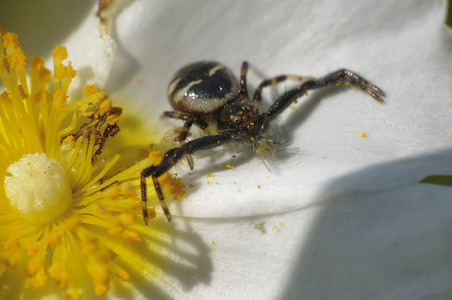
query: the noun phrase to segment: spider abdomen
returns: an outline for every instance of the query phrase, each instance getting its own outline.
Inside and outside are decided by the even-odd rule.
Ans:
[[[216,113],[228,103],[237,99],[239,92],[238,82],[232,72],[222,64],[210,61],[201,61],[186,66],[180,69],[175,75],[168,88],[168,95],[170,103],[175,110],[190,113],[196,115],[211,115]]]

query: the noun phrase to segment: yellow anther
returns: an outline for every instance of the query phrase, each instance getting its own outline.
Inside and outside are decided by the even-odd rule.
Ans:
[[[10,66],[11,68],[24,67],[26,66],[27,58],[23,52],[21,48],[17,49],[12,57],[12,58]]]
[[[121,234],[124,231],[125,227],[121,224],[116,224],[114,225],[109,227],[108,230],[109,234],[112,235],[112,236]]]
[[[52,266],[49,270],[49,274],[54,278],[56,283],[58,287],[59,288],[63,290],[67,288],[69,281],[69,275],[66,269],[65,269],[62,267],[56,268],[54,269],[58,271],[52,273],[51,270]]]
[[[91,254],[97,251],[98,249],[98,244],[97,240],[93,239],[90,240],[84,241],[82,245],[83,253],[88,254],[86,255]]]
[[[135,220],[134,214],[130,213],[121,213],[119,216],[120,221],[122,225],[127,226],[125,227],[133,225]]]
[[[94,262],[95,263],[90,263],[87,268],[90,274],[93,279],[95,288],[95,294],[100,295],[105,294],[109,289],[109,273],[108,269],[106,265]]]
[[[60,243],[61,243],[62,237],[62,233],[58,231],[51,232],[53,233],[48,234],[46,239],[49,244],[54,246]]]
[[[55,47],[55,48],[52,52],[52,56],[55,58],[53,59],[59,63],[66,59],[67,59],[68,55],[66,47],[60,46],[59,45]]]
[[[68,97],[65,92],[60,89],[58,89],[54,94],[53,99],[55,102],[58,108],[63,108],[67,98],[69,98]]]
[[[128,271],[124,268],[119,266],[116,266],[115,269],[115,275],[119,278],[124,281],[126,281],[130,279],[130,275]]]
[[[45,272],[44,269],[40,269],[38,273],[31,279],[33,286],[36,288],[44,287],[47,283],[48,279],[48,277]]]
[[[48,83],[52,79],[52,75],[50,71],[44,66],[44,61],[42,57],[33,56],[31,62],[30,71],[29,69],[29,74],[32,78],[32,82],[35,84],[39,84],[42,85]]]
[[[123,232],[123,236],[127,241],[128,242],[133,244],[141,241],[141,238],[138,232],[133,230],[126,230]],[[149,215],[151,219],[155,217],[155,210],[156,209],[152,210],[154,212],[153,216],[152,214]]]
[[[27,275],[28,276],[32,276],[36,274],[37,274],[38,271],[43,268],[44,262],[43,260],[39,258],[34,257],[29,260],[26,268],[25,271]]]
[[[100,91],[93,85],[88,85],[84,87],[83,92],[86,96],[89,96],[94,94]]]
[[[32,243],[28,241],[25,242],[25,248],[26,246],[28,255],[32,255],[37,253],[40,248],[41,243],[35,242],[36,243]]]
[[[106,99],[100,104],[100,108],[105,111],[107,112],[111,110],[112,108],[112,103],[110,99]]]
[[[18,35],[14,33],[10,32],[7,32],[7,33],[3,35],[4,47],[7,48],[7,52],[16,48],[19,47],[19,42]],[[10,53],[9,53],[7,54],[12,54]]]
[[[115,125],[119,122],[120,118],[120,115],[114,114],[107,117],[107,123],[110,125]]]
[[[4,249],[6,250],[19,249],[21,245],[20,241],[16,238],[11,238],[6,241],[2,242],[3,244]]]
[[[69,218],[68,218],[65,224],[68,229],[72,231],[73,231],[79,226],[81,221],[79,216],[75,214],[74,214]]]

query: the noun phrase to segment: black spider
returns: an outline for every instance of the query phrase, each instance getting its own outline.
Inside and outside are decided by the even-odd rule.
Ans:
[[[318,79],[291,75],[280,75],[264,81],[258,86],[251,101],[248,96],[246,80],[248,65],[246,61],[242,64],[239,84],[231,71],[220,63],[208,61],[201,61],[181,68],[175,75],[168,88],[168,98],[175,111],[165,111],[164,116],[184,120],[184,125],[177,138],[181,145],[166,152],[160,164],[146,168],[141,173],[141,186],[142,208],[144,221],[147,225],[148,219],[146,178],[151,176],[157,194],[166,217],[170,222],[171,218],[158,178],[172,168],[185,154],[191,169],[193,169],[193,161],[190,155],[198,151],[213,148],[230,142],[239,143],[246,143],[256,146],[268,128],[270,122],[293,102],[304,95],[310,90],[339,84],[345,82],[353,85],[365,91],[376,100],[383,104],[381,97],[385,95],[380,89],[352,71],[345,69],[336,71]],[[261,101],[261,93],[263,88],[283,81],[287,79],[301,81],[300,85],[285,92],[278,97],[266,112],[259,113],[257,104]],[[219,134],[204,136],[185,143],[189,130],[194,122],[203,130],[211,123],[216,121]]]

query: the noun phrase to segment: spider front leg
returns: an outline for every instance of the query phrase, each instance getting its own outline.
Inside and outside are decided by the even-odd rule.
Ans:
[[[160,184],[158,178],[168,171],[168,170],[174,166],[177,161],[185,154],[187,154],[182,151],[178,151],[179,149],[183,149],[184,144],[181,148],[174,148],[166,152],[160,164],[156,166],[151,166],[145,169],[141,172],[140,181],[141,189],[142,207],[142,211],[145,224],[147,225],[149,217],[147,207],[147,191],[146,178],[152,175],[152,179],[154,186],[155,190],[159,200],[164,213],[168,221],[171,221],[171,215],[165,201],[163,192]],[[173,155],[176,153],[178,155]]]
[[[343,82],[351,84],[365,91],[382,105],[385,102],[380,98],[385,96],[384,92],[379,88],[363,78],[355,72],[347,69],[342,69],[323,77],[327,85],[335,84],[339,84]]]
[[[161,204],[161,206],[168,221],[172,220],[171,219],[171,215],[164,199],[163,192],[161,188],[160,184],[158,180],[158,176],[152,175],[155,170],[154,165],[143,170],[141,174],[140,178],[142,205],[142,212],[144,221],[147,226],[149,218],[147,203],[147,192],[146,177],[152,176],[152,178],[156,192]]]
[[[275,85],[286,80],[301,81],[299,82],[310,80],[314,80],[314,78],[312,77],[307,76],[289,75],[280,75],[265,80],[260,83],[255,91],[253,98],[254,103],[258,105],[260,105],[260,104],[262,100],[262,92],[263,88],[270,86]]]
[[[175,111],[165,111],[164,116],[185,121],[183,126],[178,135],[177,138],[181,145],[185,144],[185,141],[192,125],[195,123],[202,129],[207,128],[208,124],[203,118],[194,116],[192,114]],[[186,157],[191,170],[193,170],[194,166],[193,159],[190,154],[187,154]]]
[[[145,224],[147,225],[149,219],[147,205],[147,193],[146,178],[152,176],[152,178],[155,190],[165,215],[168,221],[171,221],[171,215],[165,201],[162,189],[158,179],[161,176],[174,166],[184,155],[191,154],[201,150],[204,150],[216,147],[232,141],[232,136],[225,134],[226,135],[205,136],[186,143],[180,147],[171,149],[166,152],[163,159],[159,165],[146,168],[141,172],[140,180],[142,204],[142,211]]]
[[[272,119],[281,113],[285,109],[295,100],[306,94],[308,90],[312,90],[334,85],[338,85],[345,82],[346,83],[351,84],[365,91],[376,100],[380,103],[384,103],[381,97],[385,96],[384,92],[376,86],[354,72],[346,69],[342,69],[329,74],[319,79],[309,80],[303,83],[297,87],[287,91],[278,97],[272,105],[264,115]]]

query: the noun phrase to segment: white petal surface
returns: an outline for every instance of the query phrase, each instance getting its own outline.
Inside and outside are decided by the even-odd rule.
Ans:
[[[351,88],[314,92],[280,117],[280,131],[287,133],[285,146],[300,148],[298,153],[285,156],[271,163],[269,172],[261,162],[239,147],[227,150],[219,149],[195,156],[195,170],[191,176],[186,167],[175,167],[186,184],[194,184],[183,201],[169,204],[172,211],[185,216],[171,224],[199,234],[209,250],[202,259],[208,266],[185,275],[200,279],[198,284],[176,283],[171,295],[185,298],[256,299],[433,299],[450,296],[451,254],[450,213],[450,188],[416,183],[428,174],[448,174],[452,168],[451,134],[452,68],[452,41],[442,26],[445,3],[420,1],[401,2],[345,1],[256,1],[236,2],[172,1],[132,2],[122,10],[114,24],[114,37],[118,44],[118,55],[106,86],[108,92],[122,98],[137,100],[137,112],[164,130],[180,125],[180,121],[160,119],[162,111],[170,109],[166,96],[166,87],[174,71],[190,61],[209,59],[221,61],[238,74],[242,60],[248,60],[252,67],[250,82],[255,85],[263,78],[285,73],[321,76],[343,67],[357,71],[386,92],[386,104],[382,106],[360,91]],[[270,99],[291,85],[281,84],[280,90],[272,89],[266,96]],[[234,169],[225,168],[226,164],[234,165]],[[206,177],[212,170],[215,177]]]
[[[220,60],[237,72],[243,59],[247,59],[265,77],[283,73],[297,73],[320,76],[344,66],[359,72],[387,92],[386,104],[381,106],[366,94],[353,89],[312,93],[312,97],[301,100],[294,111],[287,111],[282,117],[282,130],[287,131],[287,147],[299,147],[300,152],[271,166],[271,172],[266,171],[264,165],[258,160],[247,162],[249,157],[233,159],[230,152],[222,157],[214,156],[215,178],[204,177],[212,171],[209,155],[197,155],[194,176],[184,176],[187,182],[198,186],[183,203],[183,214],[187,216],[232,216],[287,211],[311,202],[316,195],[324,193],[324,185],[330,180],[371,165],[445,149],[451,134],[446,129],[450,123],[450,78],[451,56],[448,50],[450,41],[441,26],[442,6],[424,2],[392,5],[383,3],[378,7],[366,2],[335,5],[327,1],[312,3],[306,2],[226,4],[174,1],[170,3],[155,1],[151,3],[134,2],[120,14],[115,25],[120,50],[107,88],[127,95],[140,101],[140,108],[150,120],[155,120],[168,128],[181,125],[178,121],[160,119],[161,111],[171,109],[166,98],[166,87],[173,73],[186,62],[202,59]],[[422,175],[411,172],[401,182],[411,182]],[[233,171],[224,167],[229,163],[236,167]],[[184,169],[176,168],[178,173],[187,174]],[[239,147],[232,151],[243,155]],[[251,82],[260,81],[258,75]],[[269,96],[276,96],[275,89]],[[132,81],[137,76],[139,83]],[[258,199],[262,205],[255,205]]]

